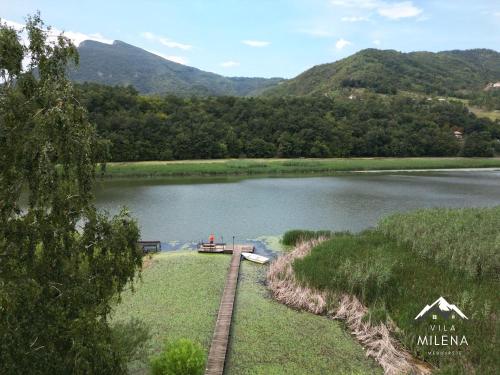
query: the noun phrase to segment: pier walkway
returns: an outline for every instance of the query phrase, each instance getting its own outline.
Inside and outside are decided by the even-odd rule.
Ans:
[[[237,287],[239,271],[241,256],[241,252],[246,250],[244,246],[235,246],[232,253],[232,257],[229,270],[220,304],[218,315],[206,366],[205,375],[222,375],[223,373],[226,355],[229,341],[229,337],[236,291]]]

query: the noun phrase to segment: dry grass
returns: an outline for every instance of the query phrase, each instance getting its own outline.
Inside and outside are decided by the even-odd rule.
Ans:
[[[372,325],[369,321],[363,320],[368,310],[356,297],[345,294],[335,298],[334,308],[328,309],[327,299],[335,297],[328,295],[324,292],[303,286],[297,281],[293,269],[293,262],[308,255],[313,248],[326,239],[320,238],[297,244],[293,251],[281,256],[271,264],[267,275],[268,285],[275,299],[282,303],[294,308],[308,311],[315,314],[324,314],[333,319],[340,319],[345,321],[347,326],[351,332],[366,350],[366,354],[376,360],[381,365],[386,375],[409,374],[425,375],[432,373],[429,365],[413,358],[411,354],[404,350],[395,339],[391,337],[391,330],[384,324]]]
[[[271,264],[269,269],[267,278],[269,287],[273,295],[276,300],[291,307],[306,310],[316,314],[321,314],[325,312],[327,307],[326,300],[326,293],[311,289],[300,285],[296,280],[292,265],[295,259],[302,258],[309,254],[311,248],[322,242],[325,238],[321,238],[299,243],[292,252],[282,255]]]

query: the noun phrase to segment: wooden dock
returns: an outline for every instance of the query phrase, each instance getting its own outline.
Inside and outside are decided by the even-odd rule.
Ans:
[[[229,270],[225,284],[223,294],[221,300],[217,319],[206,366],[205,375],[223,375],[225,361],[229,340],[229,336],[232,318],[235,295],[237,287],[239,271],[241,256],[241,252],[249,248],[253,250],[253,246],[236,245],[232,250],[232,257]]]
[[[247,252],[254,253],[255,247],[251,245],[246,245],[238,244],[234,245],[234,250],[232,245],[220,244],[215,244],[211,245],[205,244],[204,245],[198,244],[198,253],[214,253],[233,254],[234,251]]]

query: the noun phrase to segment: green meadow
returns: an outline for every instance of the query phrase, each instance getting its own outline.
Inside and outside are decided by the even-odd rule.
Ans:
[[[429,169],[476,168],[500,167],[500,158],[462,158],[455,157],[451,158],[367,158],[323,159],[230,159],[183,161],[156,161],[107,163],[104,170],[98,172],[104,178],[117,177],[163,177],[204,176],[286,175],[291,174],[330,174],[341,172],[400,169],[404,170]]]

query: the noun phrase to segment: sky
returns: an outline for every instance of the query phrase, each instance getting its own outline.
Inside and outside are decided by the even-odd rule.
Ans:
[[[488,48],[500,51],[500,0],[439,0],[435,1],[347,0],[150,0],[143,1],[119,0],[54,1],[45,0],[0,0],[0,19],[12,25],[22,25],[26,16],[39,10],[45,22],[57,30],[63,31],[77,43],[88,38],[111,44],[114,39],[124,41],[174,61],[227,76],[272,77],[290,78],[315,65],[339,60],[365,48],[392,49],[405,52],[426,50],[434,52],[455,49]]]

